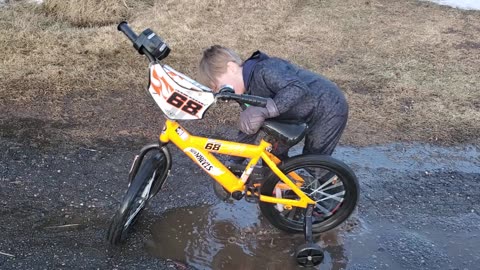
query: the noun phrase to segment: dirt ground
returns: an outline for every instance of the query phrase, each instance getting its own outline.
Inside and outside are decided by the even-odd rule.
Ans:
[[[147,207],[126,243],[117,248],[110,247],[105,239],[108,225],[127,187],[126,177],[132,157],[138,151],[129,145],[107,144],[95,148],[77,147],[47,149],[19,143],[0,137],[0,269],[172,269],[185,270],[185,264],[191,269],[279,269],[297,269],[293,257],[294,248],[302,243],[302,235],[288,235],[272,228],[266,221],[261,219],[256,205],[241,201],[226,205],[216,198],[211,187],[211,179],[182,153],[172,149],[174,164],[166,185]],[[396,144],[382,147],[340,147],[334,156],[348,163],[354,170],[360,180],[361,196],[356,213],[341,227],[321,236],[318,240],[327,257],[319,269],[475,269],[480,262],[478,241],[480,216],[480,149],[476,147],[437,148],[429,146]]]
[[[260,49],[271,55],[285,57],[293,62],[327,76],[341,87],[349,100],[351,110],[348,126],[342,140],[343,144],[368,145],[396,141],[421,141],[442,144],[478,143],[480,131],[480,57],[480,11],[464,11],[415,0],[401,1],[359,0],[337,1],[193,1],[125,1],[107,1],[110,9],[92,5],[93,1],[74,1],[80,6],[72,11],[68,1],[48,0],[41,6],[14,0],[0,10],[0,135],[41,143],[66,144],[70,143],[90,145],[103,141],[152,139],[156,137],[164,121],[161,113],[144,89],[147,84],[147,62],[133,50],[128,40],[115,29],[115,22],[125,17],[137,32],[150,27],[166,40],[173,50],[166,63],[181,71],[194,77],[202,49],[217,43],[232,47],[246,58],[253,50]],[[211,135],[236,126],[238,110],[235,106],[219,104],[204,120],[189,124],[196,129]]]
[[[116,248],[109,247],[105,240],[106,227],[126,189],[126,177],[132,157],[144,143],[155,141],[164,121],[160,110],[145,90],[147,83],[147,63],[116,28],[115,21],[126,19],[137,32],[150,27],[166,40],[173,50],[166,63],[193,77],[203,48],[217,43],[232,47],[245,57],[257,49],[282,57],[329,77],[342,88],[350,103],[350,120],[335,156],[351,165],[360,179],[361,197],[357,213],[347,222],[354,230],[339,229],[342,244],[321,240],[327,256],[322,268],[343,269],[474,269],[480,262],[478,254],[480,185],[480,102],[480,12],[459,10],[415,0],[252,1],[207,0],[185,1],[104,1],[103,6],[88,5],[94,0],[46,0],[43,5],[10,0],[0,11],[0,269],[185,269],[185,265],[171,261],[148,249],[159,245],[155,224],[160,224],[169,210],[189,211],[221,208],[211,189],[211,180],[181,153],[173,151],[175,164],[166,186],[146,210],[126,245]],[[230,104],[217,104],[204,120],[184,123],[189,131],[198,135],[232,138],[239,108]],[[237,261],[248,263],[266,250],[255,250],[245,244],[234,247]],[[228,265],[233,254],[227,249],[217,258]],[[192,259],[184,258],[188,268],[208,269]],[[285,245],[286,260],[281,266],[291,263],[291,246]],[[68,9],[72,2],[78,3],[80,8]],[[364,146],[382,144],[375,149]]]

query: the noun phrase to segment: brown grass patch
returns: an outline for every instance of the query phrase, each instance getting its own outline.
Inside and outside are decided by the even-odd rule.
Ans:
[[[98,138],[108,138],[118,133],[155,138],[163,119],[159,110],[144,90],[147,82],[147,61],[135,52],[124,36],[116,30],[115,22],[127,14],[131,25],[138,33],[149,26],[169,43],[173,51],[165,61],[175,68],[194,77],[202,49],[212,44],[221,44],[232,47],[245,57],[257,49],[282,57],[322,74],[336,82],[345,91],[351,107],[351,116],[342,142],[361,145],[397,141],[425,141],[448,144],[465,143],[480,143],[480,76],[480,34],[480,12],[459,10],[415,0],[399,1],[370,0],[304,1],[275,0],[269,1],[197,0],[193,1],[152,1],[150,8],[132,6],[127,13],[117,12],[115,16],[107,17],[94,12],[102,10],[96,6],[87,6],[94,13],[69,14],[68,5],[55,7],[54,3],[70,3],[74,1],[46,1],[44,8],[54,10],[46,15],[44,9],[21,3],[0,10],[0,111],[4,118],[35,118],[76,124],[63,133],[79,141],[93,141]],[[219,132],[222,126],[230,127],[235,124],[238,112],[234,104],[222,104],[208,113],[208,118],[202,121],[188,123],[192,131]],[[76,5],[96,2],[92,0],[78,0]],[[117,1],[110,8],[121,8],[123,1]],[[93,27],[80,28],[75,25],[89,25]],[[97,22],[98,18],[106,18],[104,22]]]
[[[118,23],[123,20],[127,20],[139,7],[146,8],[146,2],[150,2],[151,5],[153,1],[129,0],[57,0],[45,0],[42,6],[46,13],[59,19],[67,21],[76,26],[87,27],[108,25],[114,23]]]

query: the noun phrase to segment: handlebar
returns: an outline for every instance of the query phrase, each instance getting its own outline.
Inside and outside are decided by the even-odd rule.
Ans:
[[[118,30],[125,34],[129,39],[134,44],[138,37],[133,30],[129,27],[127,22],[126,21],[122,21],[122,23],[121,21],[117,27],[117,31]]]
[[[144,32],[145,34],[145,31],[139,36],[129,27],[127,22],[125,21],[121,21],[117,27],[117,31],[118,30],[125,34],[128,38],[133,44],[133,46],[141,55],[145,55],[149,60],[150,62],[154,62],[158,59],[151,53],[152,50],[149,51],[148,49],[153,49],[148,47],[147,48],[144,46],[150,46],[155,45],[157,44],[145,43],[150,41],[146,41],[151,37],[145,37]],[[168,54],[169,50],[165,52],[165,58]],[[148,28],[146,31],[149,30]]]
[[[262,107],[266,107],[267,101],[267,99],[262,97],[242,94],[243,95],[238,95],[234,93],[228,92],[220,92],[215,95],[216,99],[225,100],[233,100],[238,102],[242,104],[248,104],[253,106]]]
[[[262,97],[247,95],[244,94],[240,95],[235,94],[232,88],[228,86],[224,86],[219,93],[215,94],[215,99],[226,100],[234,100],[242,104],[246,104],[259,107],[266,107],[267,99]],[[140,37],[129,27],[127,21],[122,21],[117,27],[118,30],[125,34],[128,38],[133,44],[134,48],[141,54],[145,54],[150,61],[154,62],[156,59],[148,50],[149,47],[144,48],[150,44],[145,44],[145,39],[144,34],[148,29],[142,33]],[[149,32],[147,33],[153,33],[149,35],[154,37],[154,32]],[[169,48],[164,55],[168,55]]]
[[[154,49],[158,49],[154,46],[159,44],[154,44],[148,43],[147,39],[149,40],[156,35],[149,29],[146,30],[139,36],[129,27],[127,21],[121,21],[117,27],[118,30],[125,34],[128,38],[133,44],[134,48],[141,54],[145,54],[152,63],[158,59],[160,60],[168,55],[169,51],[170,51],[160,38],[157,42],[161,42],[160,45],[165,45],[160,47],[159,50],[164,50],[166,46],[167,48],[163,53],[156,58],[151,53]],[[267,99],[262,97],[247,95],[244,94],[240,95],[235,94],[232,88],[226,85],[220,92],[215,95],[215,99],[226,100],[234,100],[242,104],[246,104],[259,107],[266,107]]]

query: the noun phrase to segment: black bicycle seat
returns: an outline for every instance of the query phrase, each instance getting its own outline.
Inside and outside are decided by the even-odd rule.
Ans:
[[[276,139],[280,140],[290,146],[294,145],[301,141],[305,136],[308,127],[306,123],[291,122],[287,121],[270,120],[266,120],[262,126],[262,130]]]

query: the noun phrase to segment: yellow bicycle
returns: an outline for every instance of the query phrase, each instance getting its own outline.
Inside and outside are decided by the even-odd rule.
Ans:
[[[245,199],[250,202],[258,202],[263,215],[277,228],[289,232],[304,232],[306,244],[299,246],[295,254],[297,262],[304,266],[315,266],[323,261],[323,253],[320,247],[313,242],[313,234],[327,231],[339,225],[348,218],[356,206],[359,195],[359,188],[356,176],[346,164],[329,156],[315,155],[298,155],[282,161],[270,152],[272,147],[271,140],[276,140],[293,146],[303,139],[308,128],[306,124],[294,124],[270,120],[266,121],[261,129],[268,135],[257,145],[247,144],[217,139],[193,136],[175,120],[191,120],[202,119],[206,110],[218,100],[233,100],[243,104],[258,106],[266,106],[266,99],[254,96],[234,94],[231,88],[225,87],[216,93],[168,66],[160,64],[161,60],[168,56],[170,49],[152,30],[147,29],[137,36],[125,21],[117,26],[133,43],[135,49],[149,59],[149,85],[148,90],[166,117],[165,125],[159,137],[159,142],[145,146],[135,158],[129,173],[129,182],[128,189],[118,209],[112,219],[107,235],[109,242],[115,246],[125,240],[128,232],[149,200],[159,192],[164,184],[172,164],[172,159],[166,144],[172,143],[182,151],[217,182],[216,194],[224,199],[230,196],[237,200]],[[247,158],[248,164],[229,168],[216,158],[213,153]],[[261,179],[253,176],[253,172],[261,159],[268,169]]]

